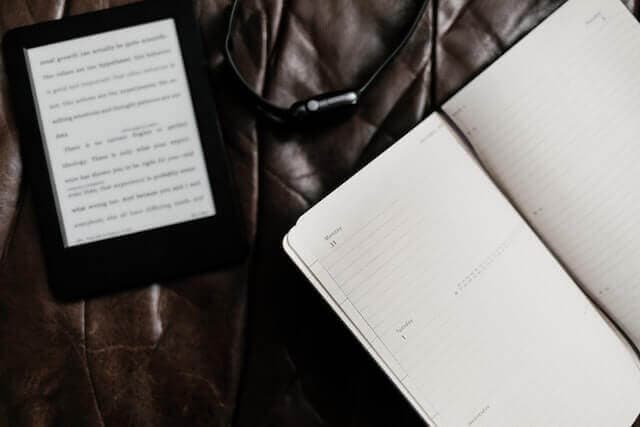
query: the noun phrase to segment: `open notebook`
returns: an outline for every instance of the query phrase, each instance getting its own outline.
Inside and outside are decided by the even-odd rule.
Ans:
[[[630,426],[640,413],[640,363],[631,345],[640,346],[640,26],[619,0],[570,0],[445,104],[441,112],[432,115],[304,215],[284,238],[284,249],[425,420],[433,426]]]

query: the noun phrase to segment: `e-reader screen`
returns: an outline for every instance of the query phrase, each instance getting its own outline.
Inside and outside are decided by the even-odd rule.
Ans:
[[[26,59],[58,215],[65,248],[216,215],[216,211],[174,19],[165,19],[157,21],[41,46],[24,50]]]

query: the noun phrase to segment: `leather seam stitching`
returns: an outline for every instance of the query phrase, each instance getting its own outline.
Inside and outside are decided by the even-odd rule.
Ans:
[[[86,330],[87,316],[87,302],[83,300],[83,323],[82,321],[83,329],[84,352],[85,364],[86,364],[88,380],[92,394],[98,416],[101,426],[105,426],[104,420],[101,407],[98,399],[94,381],[92,371],[89,364],[87,334]]]
[[[21,179],[17,189],[18,193],[14,212],[11,218],[4,244],[2,248],[2,253],[0,257],[0,268],[3,268],[6,263],[11,245],[12,247],[17,229],[18,221],[23,212],[25,194],[25,180],[21,171]]]
[[[309,206],[312,204],[310,200],[306,196],[286,182],[281,176],[272,170],[272,169],[265,165],[263,169],[266,173],[275,179],[282,187],[298,196]]]
[[[432,23],[431,40],[431,50],[430,54],[431,64],[430,78],[431,76],[430,89],[430,97],[432,102],[438,98],[436,98],[437,92],[437,75],[436,71],[438,67],[438,42],[438,36],[439,28],[438,30],[439,21],[438,17],[439,11],[439,4],[438,0],[432,0],[432,15],[431,19]]]

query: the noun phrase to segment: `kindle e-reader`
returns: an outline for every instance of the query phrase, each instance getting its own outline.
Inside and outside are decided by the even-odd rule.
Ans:
[[[15,29],[6,34],[3,42],[5,60],[25,161],[25,168],[31,183],[50,283],[59,296],[79,297],[207,270],[240,259],[245,249],[224,149],[191,2],[144,2]]]

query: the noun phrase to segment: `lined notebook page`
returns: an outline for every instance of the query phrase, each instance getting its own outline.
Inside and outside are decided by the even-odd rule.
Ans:
[[[429,423],[444,426],[584,425],[629,426],[640,411],[640,375],[632,355],[459,142],[443,120],[435,114],[304,215],[286,237],[285,246],[301,268]]]
[[[583,287],[592,295],[628,334],[636,345],[640,346],[640,162],[640,26],[619,0],[571,0],[448,102],[443,108],[467,136],[483,163],[533,226]]]

